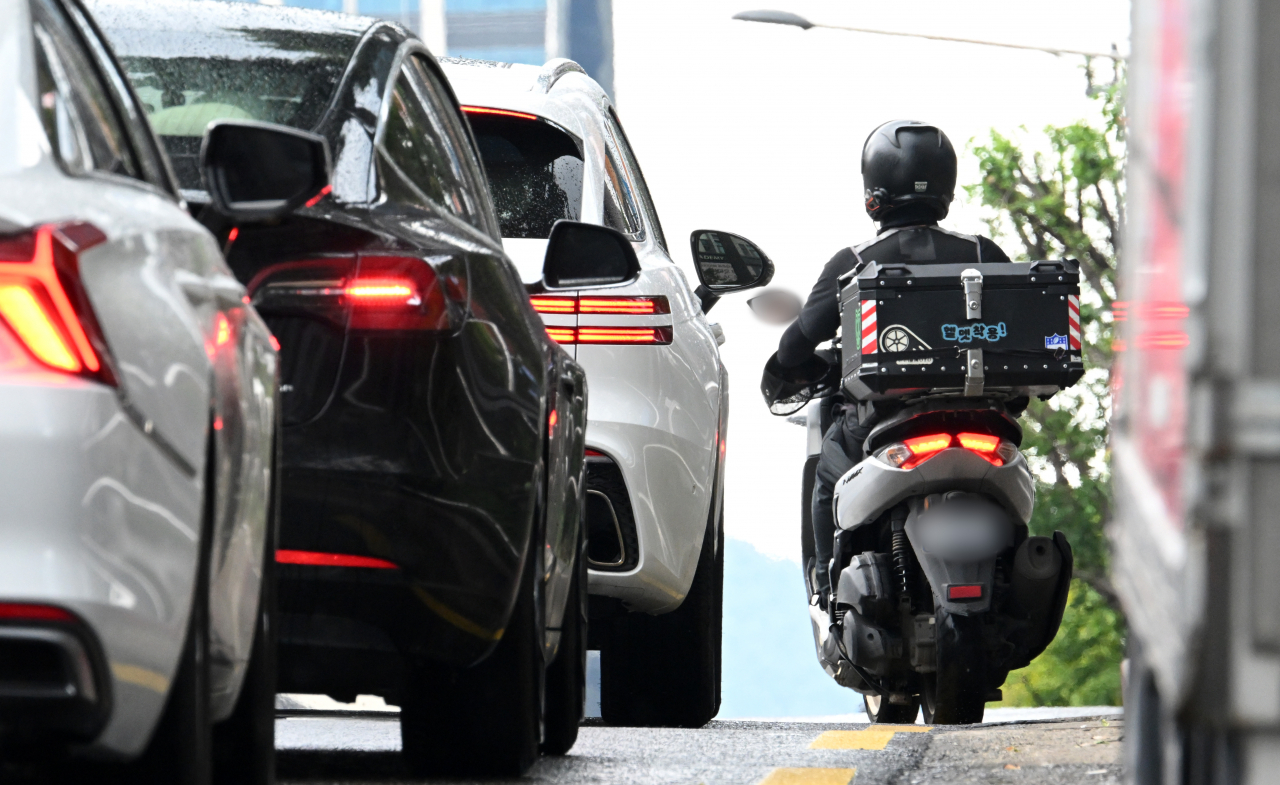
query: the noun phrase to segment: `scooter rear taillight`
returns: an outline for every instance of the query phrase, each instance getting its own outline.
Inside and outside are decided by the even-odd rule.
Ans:
[[[954,435],[946,433],[915,437],[890,445],[880,452],[877,457],[894,468],[912,469],[947,449],[958,446],[979,456],[996,466],[1002,466],[1016,455],[1016,446],[993,435],[964,432]]]
[[[0,315],[6,328],[0,338],[0,373],[9,375],[50,370],[62,373],[87,377],[111,385],[116,383],[106,342],[80,279],[78,254],[107,240],[102,232],[88,223],[72,222],[42,226],[22,234],[0,237]]]

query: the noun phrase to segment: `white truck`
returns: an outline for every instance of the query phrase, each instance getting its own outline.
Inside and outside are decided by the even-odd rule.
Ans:
[[[1134,0],[1129,96],[1130,130],[1129,215],[1121,280],[1122,322],[1116,374],[1113,452],[1116,511],[1111,529],[1114,575],[1132,628],[1126,693],[1128,778],[1141,785],[1280,782],[1280,306],[1280,265],[1273,257],[1280,243],[1280,2],[1272,0]]]

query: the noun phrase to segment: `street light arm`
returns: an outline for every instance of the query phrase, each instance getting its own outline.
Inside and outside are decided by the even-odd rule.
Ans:
[[[1107,53],[1070,49],[1045,47],[935,35],[814,23],[798,15],[782,11],[761,10],[737,13],[733,18],[737,20],[790,25],[803,29],[822,28],[873,34],[972,44],[1030,51],[1038,51],[1058,55],[1078,55],[1088,57],[1106,58],[1122,62],[1128,58],[1114,51]]]
[[[745,21],[779,24],[793,26],[807,30],[815,25],[800,15],[788,12],[773,10],[757,10],[753,11],[745,11],[734,15],[733,19]]]

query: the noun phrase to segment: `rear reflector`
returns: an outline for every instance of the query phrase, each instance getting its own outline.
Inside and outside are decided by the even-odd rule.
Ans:
[[[37,604],[7,603],[0,603],[0,619],[11,620],[26,620],[72,622],[76,621],[75,617],[69,612],[59,607]]]
[[[114,376],[101,360],[107,353],[106,344],[80,280],[78,254],[106,240],[106,236],[90,224],[78,222],[56,225],[46,225],[20,235],[0,237],[0,316],[31,357],[48,367],[65,373],[86,375],[108,384],[115,384]],[[5,363],[7,370],[15,370],[14,363]]]
[[[345,554],[316,552],[293,550],[276,550],[276,563],[316,566],[385,569],[398,569],[398,565],[386,560],[370,557]]]
[[[593,449],[588,448],[584,450],[586,457],[605,457],[604,453]]]
[[[953,585],[948,588],[948,600],[979,599],[982,597],[983,589],[982,584],[976,585]]]

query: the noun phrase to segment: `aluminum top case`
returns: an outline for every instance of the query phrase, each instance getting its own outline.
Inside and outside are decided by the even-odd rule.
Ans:
[[[970,397],[999,392],[1014,395],[1050,395],[1077,382],[1083,374],[1079,305],[1079,264],[1074,260],[1017,263],[880,265],[876,261],[840,280],[843,346],[843,388],[856,399],[867,400],[949,392]]]

